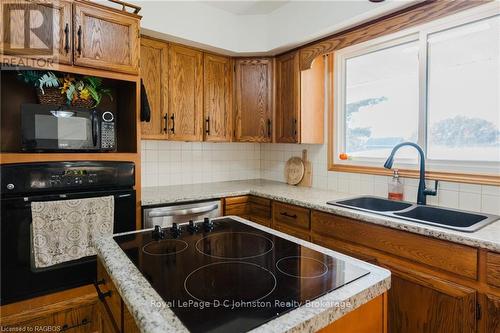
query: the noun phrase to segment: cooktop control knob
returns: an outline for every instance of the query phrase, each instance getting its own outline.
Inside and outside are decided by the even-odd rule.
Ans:
[[[171,234],[175,236],[179,236],[181,234],[181,230],[177,223],[173,223],[171,229],[170,227]]]
[[[198,227],[194,222],[193,220],[189,220],[188,231],[191,233],[196,233],[198,231]]]
[[[213,229],[214,226],[212,221],[207,217],[205,218],[204,219],[203,226],[205,230],[209,231]]]
[[[156,240],[164,239],[165,235],[164,231],[163,231],[159,225],[155,225],[154,228],[154,230],[152,232],[152,237],[155,241]]]

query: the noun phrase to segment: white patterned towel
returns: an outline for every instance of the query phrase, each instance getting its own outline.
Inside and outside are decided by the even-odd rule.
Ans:
[[[102,197],[31,203],[32,221],[32,238],[34,262],[36,268],[42,268],[96,254],[93,245],[93,239],[113,233],[114,211],[114,196]]]

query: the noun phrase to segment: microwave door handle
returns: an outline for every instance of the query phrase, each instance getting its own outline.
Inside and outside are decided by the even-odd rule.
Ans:
[[[154,217],[173,216],[188,215],[206,213],[218,209],[219,205],[217,204],[212,204],[214,205],[210,205],[201,207],[182,209],[178,209],[174,210],[170,209],[155,209],[151,211],[148,213],[148,217]]]
[[[97,117],[95,109],[94,111],[93,109],[91,118],[92,126],[92,136],[93,146],[96,147],[97,145]]]

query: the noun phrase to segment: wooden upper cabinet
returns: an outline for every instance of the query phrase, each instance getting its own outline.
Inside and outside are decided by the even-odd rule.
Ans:
[[[275,121],[276,141],[282,143],[296,143],[299,141],[298,134],[300,123],[300,81],[299,52],[292,52],[276,58],[276,113]]]
[[[168,99],[168,43],[157,41],[143,36],[141,39],[140,64],[140,75],[146,91],[151,112],[151,118],[149,122],[141,122],[141,130],[142,138],[159,139],[167,139],[167,121]]]
[[[272,83],[273,61],[271,58],[254,58],[252,59],[236,59],[235,64],[235,119],[234,123],[235,129],[235,140],[239,141],[262,142],[272,142],[272,100],[273,90]]]
[[[231,118],[232,111],[231,92],[231,62],[230,58],[205,53],[204,58],[204,141],[230,141],[232,133]]]
[[[119,14],[114,11],[105,9],[94,5],[81,2],[74,3],[74,63],[77,65],[136,74],[138,71],[140,47],[139,42],[139,18],[133,15]]]
[[[197,50],[177,45],[171,45],[169,49],[169,97],[168,101],[169,117],[169,139],[181,141],[201,141],[203,137],[202,133],[203,125],[202,121],[203,113],[203,53]]]
[[[16,4],[12,3],[6,3],[1,5],[0,12],[1,17],[7,16],[11,19],[5,21],[5,24],[0,29],[2,47],[0,47],[4,54],[11,55],[39,58],[50,58],[59,63],[72,63],[72,5],[69,1],[49,1],[51,2],[20,1]],[[35,21],[31,24],[34,26],[39,26],[45,30],[37,30],[36,33],[26,34],[27,27],[25,23],[28,18]],[[29,4],[29,9],[41,14],[28,17],[28,12],[25,10]],[[45,19],[51,24],[43,24]]]
[[[300,71],[299,59],[299,52],[295,51],[276,58],[276,114],[275,116],[276,142],[289,143],[299,143],[322,144],[324,140],[325,81],[325,60],[323,56],[319,57],[315,59],[310,69],[304,71]]]

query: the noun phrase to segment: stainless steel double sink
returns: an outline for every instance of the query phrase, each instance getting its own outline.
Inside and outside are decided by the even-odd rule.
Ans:
[[[413,222],[425,224],[466,232],[473,232],[499,219],[500,217],[495,215],[480,213],[474,213],[460,210],[423,205],[419,205],[403,201],[394,201],[372,196],[363,196],[350,199],[331,201],[327,202],[327,204],[358,210],[394,218],[399,218]]]

